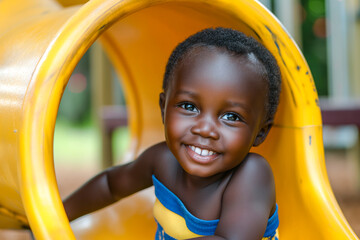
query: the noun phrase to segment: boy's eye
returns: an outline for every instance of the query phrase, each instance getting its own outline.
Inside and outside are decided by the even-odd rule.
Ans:
[[[233,113],[228,113],[224,114],[221,118],[228,121],[241,121],[241,119],[237,114]]]
[[[189,103],[183,103],[179,105],[179,107],[184,109],[188,111],[194,112],[198,112],[198,110],[193,104]]]

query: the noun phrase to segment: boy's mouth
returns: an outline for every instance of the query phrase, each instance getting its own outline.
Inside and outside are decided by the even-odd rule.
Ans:
[[[188,145],[191,149],[193,151],[199,155],[204,156],[209,156],[217,154],[216,152],[206,149],[204,149],[190,145]]]
[[[187,152],[193,161],[203,164],[211,163],[212,162],[216,159],[217,159],[220,154],[220,153],[214,151],[209,149],[203,148],[198,147],[193,145],[186,145]]]

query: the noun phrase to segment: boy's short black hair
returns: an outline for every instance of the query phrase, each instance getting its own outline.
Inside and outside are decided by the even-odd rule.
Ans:
[[[175,68],[181,61],[189,51],[199,46],[214,46],[225,50],[231,54],[235,54],[235,56],[249,56],[252,54],[260,61],[265,69],[263,77],[268,81],[268,103],[266,104],[267,114],[267,119],[272,120],[275,114],[279,101],[279,97],[281,89],[281,76],[279,68],[275,59],[271,53],[266,48],[253,38],[246,36],[244,33],[228,28],[217,27],[219,28],[211,28],[205,29],[191,36],[182,42],[175,48],[170,57],[167,64],[163,81],[163,90],[166,91],[170,81],[172,79]]]

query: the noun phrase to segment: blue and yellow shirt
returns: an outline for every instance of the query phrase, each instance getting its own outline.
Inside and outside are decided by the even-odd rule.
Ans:
[[[180,199],[166,187],[153,175],[153,182],[155,189],[156,200],[154,206],[154,216],[158,226],[155,239],[162,240],[186,239],[204,236],[214,235],[219,220],[203,220],[196,217],[190,213]],[[279,225],[278,214],[278,206],[273,215],[269,218],[267,227],[264,235],[263,240],[278,240],[278,232],[277,230]]]

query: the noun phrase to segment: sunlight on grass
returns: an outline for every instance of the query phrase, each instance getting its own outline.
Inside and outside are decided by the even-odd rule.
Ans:
[[[100,136],[97,130],[94,125],[91,125],[79,127],[72,125],[66,122],[60,121],[58,120],[56,124],[54,138],[54,156],[55,162],[63,163],[76,164],[97,164],[96,162],[100,157]]]
[[[85,165],[94,165],[101,166],[101,143],[100,132],[92,123],[81,126],[75,126],[64,121],[58,120],[56,124],[54,138],[54,162],[61,164],[70,164],[74,166]],[[113,152],[116,163],[127,148],[128,144],[128,128],[120,128],[113,132]]]

